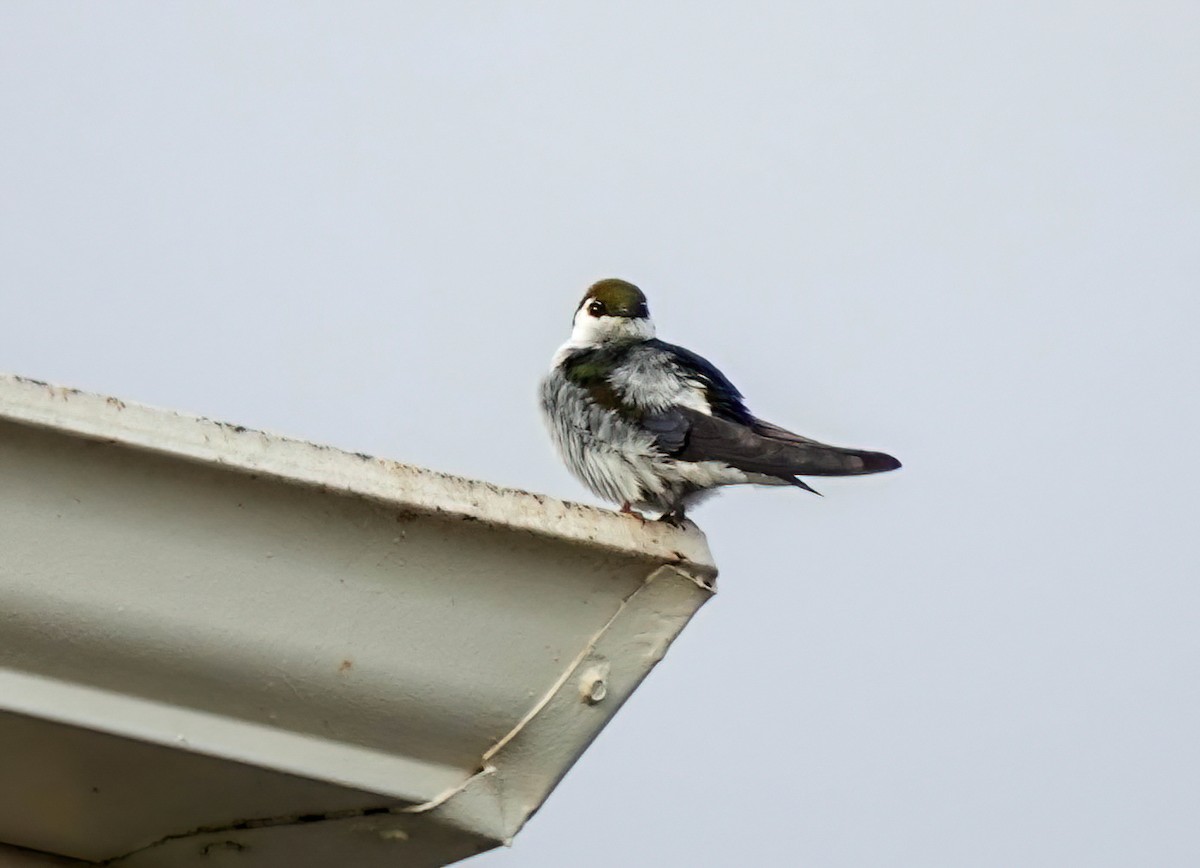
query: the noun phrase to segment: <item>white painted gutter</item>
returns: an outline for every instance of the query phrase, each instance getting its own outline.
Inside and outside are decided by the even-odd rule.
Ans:
[[[715,570],[702,534],[340,450],[8,376],[0,376],[0,845],[125,868],[234,865],[249,868],[439,866],[509,842],[713,591]]]

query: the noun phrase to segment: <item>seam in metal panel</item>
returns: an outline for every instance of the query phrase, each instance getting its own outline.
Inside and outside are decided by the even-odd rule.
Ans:
[[[634,590],[623,599],[611,617],[589,640],[550,688],[513,728],[484,753],[482,759],[486,763],[509,743],[534,718],[551,702],[553,698],[572,677],[586,658],[593,653],[598,643],[628,606],[630,602],[648,586],[663,570],[673,568],[663,567],[650,573]]]
[[[217,826],[203,826],[185,832],[171,833],[143,846],[95,864],[99,866],[116,866],[123,860],[173,842],[202,835],[254,830],[258,829],[294,825],[304,825],[316,822],[348,819],[398,813],[391,805],[382,807],[344,810],[319,814],[287,815],[270,818],[255,818]]]

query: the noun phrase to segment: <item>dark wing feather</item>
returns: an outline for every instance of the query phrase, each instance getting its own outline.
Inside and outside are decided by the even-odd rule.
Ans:
[[[674,408],[667,410],[643,415],[640,421],[642,427],[654,435],[657,448],[667,455],[678,456],[687,444],[691,424],[686,416]]]
[[[832,451],[853,458],[861,459],[863,465],[861,469],[853,470],[845,474],[840,473],[823,475],[857,475],[884,472],[900,468],[901,464],[896,458],[885,453],[832,446],[794,433],[783,428],[756,418],[751,426],[755,432],[769,439]],[[810,471],[810,475],[822,475]]]
[[[757,420],[753,428],[688,408],[676,407],[661,415],[682,417],[674,421],[672,432],[685,423],[687,428],[683,446],[670,454],[681,460],[697,462],[711,460],[722,461],[747,472],[759,473],[789,480],[794,476],[836,476],[869,474],[896,469],[901,465],[896,459],[883,453],[837,447],[820,443]],[[667,428],[666,422],[659,422],[660,427]]]

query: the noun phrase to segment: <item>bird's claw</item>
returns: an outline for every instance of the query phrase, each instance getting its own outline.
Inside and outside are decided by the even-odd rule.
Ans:
[[[644,522],[646,520],[644,515],[633,508],[629,502],[624,502],[619,509],[619,514],[629,515],[635,517]]]
[[[682,527],[686,520],[683,509],[675,509],[663,513],[658,520],[675,527]]]

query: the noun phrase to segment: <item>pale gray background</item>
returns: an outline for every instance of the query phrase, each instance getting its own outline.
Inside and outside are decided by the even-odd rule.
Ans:
[[[907,466],[886,478],[824,482],[824,500],[794,491],[732,491],[696,513],[722,568],[721,592],[518,839],[514,850],[480,858],[495,866],[1192,866],[1200,864],[1200,554],[1197,543],[1200,214],[1200,3],[795,3],[9,3],[0,8],[0,368],[570,498],[587,499],[553,457],[535,412],[534,387],[588,282],[617,274],[645,287],[663,336],[702,352],[728,371],[763,416],[815,436],[895,452]]]

